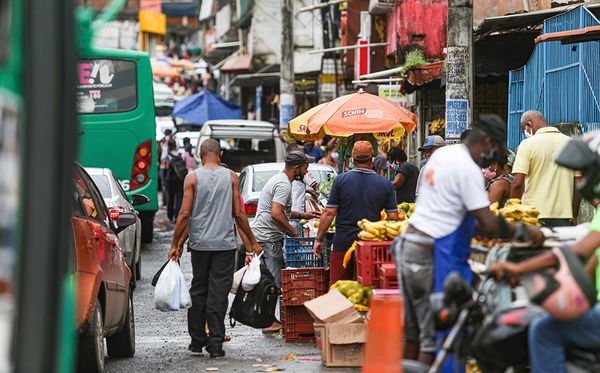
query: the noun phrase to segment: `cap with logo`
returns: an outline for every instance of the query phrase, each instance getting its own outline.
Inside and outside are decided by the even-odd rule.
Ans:
[[[431,136],[427,136],[425,141],[422,146],[418,148],[418,151],[430,150],[431,149],[444,146],[445,145],[445,141],[441,136],[437,135],[429,135]]]

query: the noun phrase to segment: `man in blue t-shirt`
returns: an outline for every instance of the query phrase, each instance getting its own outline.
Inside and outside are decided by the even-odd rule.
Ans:
[[[309,156],[315,158],[315,163],[318,163],[323,157],[323,150],[319,147],[315,146],[315,145],[314,141],[305,141],[304,150],[305,153]]]
[[[334,180],[327,206],[321,216],[319,227],[314,246],[315,254],[319,255],[324,251],[323,239],[335,217],[336,221],[336,232],[334,236],[330,262],[330,285],[339,280],[352,279],[352,265],[344,269],[342,264],[345,253],[358,238],[359,228],[356,223],[364,218],[373,221],[380,221],[380,211],[386,210],[389,220],[397,220],[397,208],[395,192],[391,182],[373,171],[374,154],[372,145],[367,141],[359,141],[354,144],[352,151],[352,161],[355,166],[351,171],[341,174]]]

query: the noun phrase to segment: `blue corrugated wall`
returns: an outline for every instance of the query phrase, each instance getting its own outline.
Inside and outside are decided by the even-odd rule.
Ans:
[[[538,110],[543,112],[549,124],[558,124],[562,122],[580,122],[585,132],[592,130],[600,130],[600,41],[596,41],[565,45],[558,41],[538,43],[527,65],[509,73],[509,88],[508,147],[514,150],[524,137],[519,125],[522,112],[529,110]],[[600,22],[583,6],[546,20],[543,27],[542,34],[554,32],[565,31],[600,25]]]

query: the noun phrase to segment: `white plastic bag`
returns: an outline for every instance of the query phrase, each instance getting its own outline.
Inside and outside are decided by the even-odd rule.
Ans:
[[[232,287],[230,291],[231,294],[236,294],[243,277],[245,273],[249,266],[250,265],[246,265],[237,271],[236,271],[233,276],[233,280]]]
[[[243,277],[241,284],[243,289],[248,292],[252,290],[255,285],[259,283],[261,277],[260,266],[260,259],[263,253],[261,251],[261,254],[257,256],[255,255],[249,265]]]
[[[167,311],[178,310],[182,308],[187,308],[191,307],[191,298],[182,272],[179,266],[176,262],[171,260],[164,268],[157,282],[154,292],[154,299],[156,308],[163,311]]]

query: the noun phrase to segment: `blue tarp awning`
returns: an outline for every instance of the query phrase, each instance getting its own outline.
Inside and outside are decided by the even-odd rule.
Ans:
[[[207,120],[228,119],[241,119],[241,107],[230,103],[221,97],[214,93],[209,91],[202,91],[204,92],[192,95],[176,103],[172,115],[197,125],[203,125]]]
[[[184,2],[162,2],[162,13],[169,16],[196,16],[197,14],[198,5],[196,3]]]

